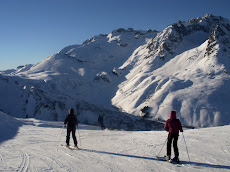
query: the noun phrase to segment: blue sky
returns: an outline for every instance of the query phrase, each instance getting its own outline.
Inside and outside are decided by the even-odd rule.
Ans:
[[[107,34],[118,28],[131,28],[144,30],[149,29],[154,29],[161,31],[167,26],[180,20],[186,21],[192,18],[202,17],[206,14],[211,14],[224,17],[230,19],[230,0],[1,0],[0,11],[0,70],[15,68],[20,65],[33,64],[40,62],[50,55],[58,52],[63,48],[69,45],[75,44],[79,44],[92,37],[99,34]]]

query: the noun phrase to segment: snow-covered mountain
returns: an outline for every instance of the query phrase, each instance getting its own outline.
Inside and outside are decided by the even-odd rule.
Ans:
[[[29,70],[33,65],[31,64],[26,64],[28,65],[18,66],[17,69],[7,69],[9,70],[0,71],[0,74],[11,75],[12,75],[22,72]]]
[[[74,45],[66,47],[56,54],[50,56],[40,63],[26,69],[9,74],[3,72],[0,76],[0,110],[17,117],[32,117],[49,120],[63,120],[70,106],[75,109],[81,122],[92,124],[96,124],[98,114],[103,114],[107,126],[113,128],[134,129],[150,129],[156,124],[158,128],[163,125],[144,119],[140,119],[140,112],[146,114],[147,118],[155,121],[167,119],[171,110],[176,110],[183,124],[198,127],[225,125],[230,123],[230,117],[228,113],[230,105],[229,79],[230,61],[230,21],[222,17],[207,15],[206,16],[184,22],[179,21],[160,32],[150,30],[146,31],[137,31],[133,29],[117,29],[107,35],[96,36],[86,41],[81,45]]]
[[[228,20],[221,17],[216,17],[211,15],[207,15],[201,18],[193,19],[187,22],[180,22],[169,26],[155,37],[147,44],[139,47],[136,51],[137,53],[132,55],[120,69],[128,69],[129,71],[124,82],[119,85],[119,89],[116,95],[112,100],[113,104],[120,107],[129,113],[133,114],[137,114],[144,106],[148,106],[151,118],[161,118],[166,119],[170,111],[173,109],[177,110],[179,117],[184,124],[202,127],[229,124],[230,120],[229,111],[229,95],[230,45],[230,24]]]

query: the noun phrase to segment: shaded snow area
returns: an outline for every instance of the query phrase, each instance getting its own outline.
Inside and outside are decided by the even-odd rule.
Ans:
[[[166,152],[166,146],[163,146],[167,137],[167,132],[163,131],[134,131],[100,130],[100,128],[95,126],[81,125],[77,131],[77,135],[79,150],[66,148],[60,144],[65,145],[66,128],[62,129],[62,122],[50,122],[32,119],[14,119],[2,113],[0,115],[1,119],[0,158],[0,172],[15,172],[33,171],[40,172],[48,171],[97,172],[106,172],[110,171],[115,172],[143,172],[158,171],[162,172],[175,171],[197,172],[204,171],[230,171],[230,141],[229,137],[230,125],[225,126],[201,129],[184,130],[184,137],[186,141],[189,155],[189,159],[187,153],[185,143],[181,134],[178,142],[179,147],[181,164],[173,164],[157,159],[156,155],[164,156]],[[13,124],[16,130],[9,129]],[[72,138],[69,145],[73,145]],[[10,134],[11,138],[8,137]]]
[[[5,140],[12,139],[15,135],[16,137],[17,132],[19,128],[20,127],[22,126],[22,122],[17,120],[14,118],[2,112],[0,112],[0,144],[3,141],[7,141]]]

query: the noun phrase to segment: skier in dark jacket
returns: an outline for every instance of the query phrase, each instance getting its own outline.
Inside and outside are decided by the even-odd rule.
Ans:
[[[170,119],[167,120],[165,124],[164,129],[169,132],[168,134],[167,149],[167,153],[166,160],[171,160],[171,148],[172,140],[173,142],[174,153],[175,157],[172,160],[179,162],[179,153],[177,143],[179,134],[179,130],[181,132],[183,132],[182,126],[180,120],[176,118],[176,111],[171,111],[170,115]]]
[[[67,123],[67,132],[66,141],[66,145],[69,146],[70,136],[71,131],[72,133],[72,135],[75,147],[77,147],[77,141],[75,133],[76,131],[76,124],[78,127],[78,123],[77,118],[75,114],[73,109],[69,109],[69,113],[66,117],[64,123],[65,126]]]
[[[99,114],[98,120],[98,124],[101,128],[103,131],[105,128],[103,121],[103,117],[100,115]]]

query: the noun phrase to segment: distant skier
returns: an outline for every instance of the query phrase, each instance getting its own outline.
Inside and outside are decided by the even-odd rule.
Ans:
[[[65,126],[67,123],[67,131],[66,142],[66,146],[69,146],[70,136],[71,131],[72,133],[72,135],[75,147],[77,147],[77,141],[75,133],[76,131],[76,124],[78,127],[78,123],[77,118],[75,114],[73,109],[69,109],[69,113],[66,117],[64,123]]]
[[[99,114],[98,120],[98,124],[101,128],[103,131],[105,128],[103,120],[103,117],[100,115]]]
[[[182,126],[180,120],[176,118],[176,111],[171,111],[170,115],[170,119],[167,120],[165,124],[164,129],[170,133],[168,133],[167,150],[167,154],[166,159],[167,161],[171,160],[171,148],[172,140],[173,142],[174,153],[175,157],[172,160],[178,162],[179,162],[179,153],[177,143],[179,134],[179,130],[181,132],[183,132]]]

